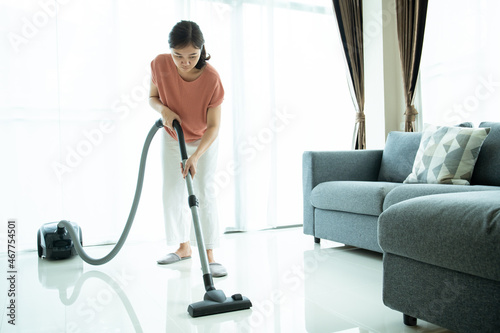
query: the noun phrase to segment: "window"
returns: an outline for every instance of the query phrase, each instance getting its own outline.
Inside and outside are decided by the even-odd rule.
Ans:
[[[500,66],[498,62],[498,55],[500,51],[499,35],[500,23],[495,14],[500,10],[500,3],[496,1],[481,0],[477,1],[457,0],[429,1],[421,66],[421,86],[423,122],[444,125],[453,125],[467,121],[473,122],[476,127],[483,121],[499,121],[500,93]]]

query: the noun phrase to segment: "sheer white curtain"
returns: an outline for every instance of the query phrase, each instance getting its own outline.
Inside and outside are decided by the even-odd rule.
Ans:
[[[0,28],[4,37],[0,42],[0,147],[2,159],[0,166],[0,219],[5,222],[10,218],[17,218],[20,249],[34,249],[37,230],[43,223],[65,219],[77,222],[83,229],[84,244],[99,244],[116,241],[127,218],[134,192],[140,154],[147,131],[159,117],[147,104],[151,61],[158,53],[169,53],[167,39],[171,27],[182,18],[196,21],[204,32],[207,50],[212,56],[210,62],[220,73],[226,90],[220,139],[219,168],[214,189],[218,196],[221,225],[227,230],[248,230],[302,223],[301,182],[301,155],[304,150],[349,149],[354,113],[347,86],[343,60],[330,1],[271,1],[204,1],[44,0],[4,0],[0,5]],[[164,238],[161,199],[160,144],[155,139],[150,150],[142,199],[130,237],[136,240],[148,240]],[[5,238],[6,228],[1,228],[0,237]]]
[[[464,0],[442,0],[429,2],[421,67],[421,92],[423,121],[429,123],[451,125],[466,121],[473,122],[476,127],[483,121],[500,121],[499,111],[500,107],[500,67],[498,59],[500,52],[499,34],[500,24],[496,13],[500,10],[500,2],[487,0],[470,1]]]
[[[215,190],[219,192],[221,220],[227,230],[245,230],[302,224],[302,154],[304,150],[350,149],[351,130],[355,115],[348,89],[343,57],[331,1],[264,1],[234,1],[231,6],[220,4],[231,33],[221,44],[228,48],[214,56],[213,62],[223,72],[228,96],[223,108],[224,131],[221,135],[222,152]]]

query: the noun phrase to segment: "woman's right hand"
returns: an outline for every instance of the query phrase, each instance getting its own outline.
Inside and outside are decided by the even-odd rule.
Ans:
[[[173,126],[173,121],[176,120],[181,124],[181,121],[179,115],[172,111],[167,108],[164,108],[161,113],[161,114],[163,121],[164,126],[173,131],[174,131]]]
[[[176,118],[181,124],[180,116],[174,112],[162,103],[159,97],[159,93],[157,88],[152,79],[151,78],[150,86],[150,90],[149,103],[151,107],[160,113],[162,117],[163,125],[170,129],[170,130],[174,130],[172,127],[173,122]]]

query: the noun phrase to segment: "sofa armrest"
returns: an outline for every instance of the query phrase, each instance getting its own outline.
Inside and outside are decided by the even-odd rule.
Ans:
[[[350,151],[307,151],[303,153],[302,163],[303,187],[303,202],[304,234],[314,235],[314,212],[313,207],[310,202],[310,193],[315,186],[323,182],[330,181],[352,180],[353,181],[377,181],[380,168],[383,150],[354,150]]]

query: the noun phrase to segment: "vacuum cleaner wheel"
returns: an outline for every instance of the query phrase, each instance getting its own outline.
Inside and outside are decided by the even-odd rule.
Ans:
[[[38,257],[41,258],[43,254],[43,249],[41,243],[41,230],[39,230],[37,234],[37,245],[38,253]]]

